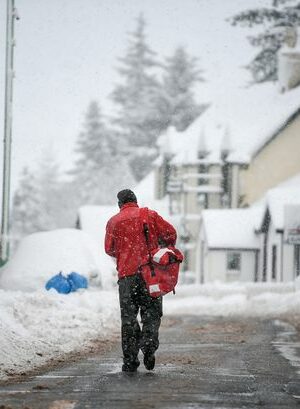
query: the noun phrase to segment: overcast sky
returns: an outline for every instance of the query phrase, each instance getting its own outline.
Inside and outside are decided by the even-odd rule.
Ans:
[[[16,22],[16,34],[15,65],[16,77],[14,85],[13,152],[12,172],[13,186],[15,187],[20,169],[26,165],[31,166],[40,159],[43,151],[51,148],[64,170],[72,164],[72,152],[87,106],[91,99],[99,100],[105,114],[113,112],[113,107],[108,97],[118,77],[116,70],[117,58],[124,55],[127,44],[127,33],[136,27],[135,18],[143,11],[147,24],[146,32],[149,44],[160,58],[172,54],[176,46],[183,45],[187,47],[189,53],[199,58],[199,64],[204,71],[207,82],[199,87],[197,94],[198,101],[212,101],[220,93],[229,93],[232,87],[246,86],[249,76],[242,66],[249,61],[255,50],[250,47],[246,38],[248,30],[231,27],[225,19],[240,10],[258,5],[270,4],[270,0],[50,0],[15,0],[21,19]],[[4,70],[6,1],[0,0],[0,132],[3,133]],[[2,164],[2,145],[0,160]]]

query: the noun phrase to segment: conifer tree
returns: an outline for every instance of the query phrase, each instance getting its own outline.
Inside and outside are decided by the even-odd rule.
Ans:
[[[24,167],[21,174],[18,187],[15,192],[13,198],[11,221],[13,241],[17,242],[22,236],[38,231],[40,227],[39,224],[39,214],[40,210],[39,199],[39,193],[37,185],[37,181],[34,173],[27,168],[29,167]]]
[[[197,59],[189,56],[185,49],[182,47],[178,47],[172,56],[168,57],[164,66],[163,82],[160,94],[160,110],[161,114],[164,119],[167,126],[173,125],[180,131],[184,130],[201,112],[204,107],[197,104],[194,97],[193,89],[197,82],[204,80],[201,75],[202,71],[197,66]]]
[[[114,132],[107,128],[105,124],[99,107],[96,101],[92,101],[89,106],[82,131],[79,135],[75,150],[77,157],[74,168],[71,173],[73,180],[72,184],[77,198],[78,205],[89,204],[99,205],[104,204],[113,204],[116,200],[116,194],[124,185],[133,186],[135,182],[133,177],[127,160],[123,153],[116,149],[117,143]]]
[[[47,151],[44,151],[42,157],[37,166],[36,173],[36,180],[38,196],[39,210],[37,214],[37,220],[39,224],[39,231],[46,230],[51,230],[63,227],[70,227],[67,216],[65,212],[66,207],[65,204],[70,199],[64,195],[64,185],[62,181],[58,163],[57,162],[54,152],[48,149]]]
[[[231,25],[238,25],[250,27],[259,26],[263,26],[263,31],[253,36],[249,36],[249,40],[252,45],[261,49],[247,67],[251,72],[255,82],[259,82],[272,81],[277,79],[277,54],[284,40],[286,27],[296,26],[300,26],[300,4],[299,0],[272,0],[269,7],[250,9],[237,14],[230,19]]]
[[[148,172],[151,162],[155,154],[155,144],[161,128],[160,117],[157,108],[157,97],[159,85],[155,75],[155,69],[159,66],[155,58],[155,54],[147,44],[145,32],[146,23],[144,18],[141,14],[137,20],[137,26],[135,31],[131,32],[126,53],[124,57],[119,59],[121,64],[118,70],[121,77],[121,83],[118,84],[112,94],[112,98],[119,108],[117,116],[115,120],[119,127],[122,135],[128,145],[127,153],[130,157],[132,168],[136,177],[141,178]]]
[[[24,236],[35,232],[51,230],[62,227],[71,227],[75,222],[75,215],[72,221],[68,216],[65,203],[68,203],[68,198],[64,196],[63,184],[61,181],[58,166],[54,157],[48,153],[43,155],[43,158],[34,170],[29,170],[26,166],[23,170],[19,181],[19,185],[15,192],[13,199],[12,214],[11,225],[12,223],[12,230],[15,241],[17,241]]]

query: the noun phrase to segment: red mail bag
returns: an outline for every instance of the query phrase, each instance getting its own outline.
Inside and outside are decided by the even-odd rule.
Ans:
[[[158,248],[152,251],[149,248],[149,233],[148,210],[147,208],[141,208],[141,217],[146,241],[149,252],[149,262],[145,265],[141,266],[141,273],[149,293],[151,297],[155,298],[166,294],[172,291],[175,293],[175,287],[178,281],[180,265],[184,258],[182,252],[173,246],[169,246],[164,248]]]

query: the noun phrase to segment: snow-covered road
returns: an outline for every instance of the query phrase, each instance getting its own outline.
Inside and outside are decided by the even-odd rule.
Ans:
[[[48,362],[60,359],[70,352],[83,351],[94,342],[111,338],[115,334],[119,335],[120,325],[117,286],[108,292],[92,287],[88,289],[66,295],[57,293],[53,290],[48,292],[44,290],[28,292],[0,290],[0,381],[6,380],[13,376],[44,365]],[[216,283],[204,285],[179,285],[175,297],[171,294],[164,297],[164,316],[188,314],[204,316],[218,316],[229,317],[233,316],[248,317],[279,317],[284,314],[300,315],[300,291],[292,284],[225,284]]]
[[[272,341],[276,342],[281,339],[282,329],[275,320],[243,317],[235,318],[203,317],[195,316],[164,317],[161,332],[161,343],[157,355],[157,364],[154,372],[148,373],[141,364],[136,375],[121,374],[121,357],[120,342],[115,343],[111,349],[100,355],[94,355],[82,361],[63,366],[59,369],[44,372],[24,382],[0,388],[0,402],[15,409],[27,407],[33,409],[73,409],[94,408],[127,409],[131,408],[148,409],[165,409],[210,408],[229,409],[245,408],[290,409],[299,407],[300,378],[295,367],[283,356],[277,352]],[[285,343],[290,342],[289,338],[285,338]]]

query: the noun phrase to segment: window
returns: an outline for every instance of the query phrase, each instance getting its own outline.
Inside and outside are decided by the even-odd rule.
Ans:
[[[198,172],[201,176],[201,174],[206,175],[209,171],[208,165],[200,164],[198,168]],[[207,185],[208,183],[208,179],[205,178],[205,175],[203,178],[199,177],[198,181],[198,185]]]
[[[277,247],[278,246],[274,245],[272,247],[272,279],[276,279],[276,274],[277,258]]]
[[[227,270],[238,270],[238,272],[241,268],[241,254],[236,252],[229,252],[231,253],[227,253]]]

